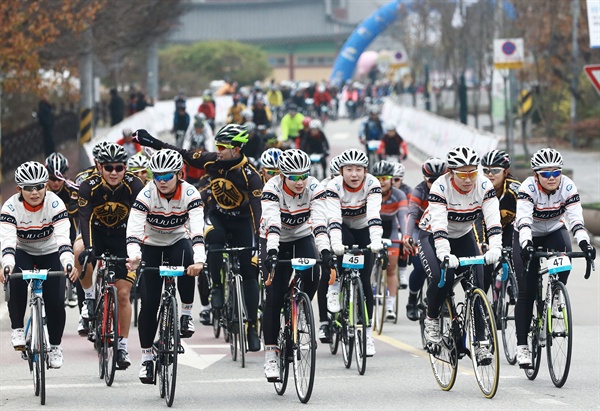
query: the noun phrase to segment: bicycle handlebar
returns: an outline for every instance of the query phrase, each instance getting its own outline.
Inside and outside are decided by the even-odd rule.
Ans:
[[[207,253],[212,253],[219,252],[226,253],[233,252],[250,251],[254,251],[258,250],[258,247],[254,246],[251,246],[247,247],[233,247],[217,249],[208,250]]]
[[[4,267],[5,281],[4,286],[5,300],[7,304],[10,300],[10,279],[22,279],[23,275],[23,272],[9,274],[9,267]],[[48,277],[59,277],[65,275],[65,271],[49,271],[47,274]],[[72,264],[67,264],[67,271],[66,275],[70,274],[73,268]]]
[[[585,279],[589,279],[592,270],[595,271],[595,267],[594,260],[589,259],[587,254],[583,252],[571,251],[572,252],[552,251],[534,251],[530,259],[528,259],[526,265],[525,272],[529,273],[529,268],[532,258],[547,258],[559,256],[566,256],[570,258],[586,258],[586,272],[584,276]]]
[[[331,268],[330,275],[330,279],[328,283],[330,286],[335,282],[337,273],[337,269],[335,268],[337,265],[337,257],[334,255],[332,255],[333,268]],[[268,277],[265,281],[265,286],[269,286],[271,285],[275,275],[275,266],[269,273]],[[288,259],[286,260],[278,260],[277,263],[280,264],[291,264],[293,259]],[[321,263],[322,263],[322,259],[315,259],[315,265]]]

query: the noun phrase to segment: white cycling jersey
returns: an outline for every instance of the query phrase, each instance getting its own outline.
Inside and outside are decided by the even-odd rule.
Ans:
[[[329,231],[332,244],[342,244],[342,223],[353,229],[360,229],[368,227],[371,242],[380,242],[383,234],[382,222],[380,213],[382,201],[381,187],[379,181],[370,174],[367,173],[363,182],[358,188],[354,189],[349,187],[344,183],[343,176],[337,176],[330,181],[327,187],[327,195],[329,222]]]
[[[543,189],[535,180],[533,176],[527,178],[521,185],[518,192],[516,216],[514,228],[519,232],[519,240],[522,246],[533,237],[543,236],[559,229],[565,225],[564,216],[568,218],[570,229],[578,243],[585,239],[589,244],[590,238],[584,227],[580,197],[573,180],[562,174],[560,184],[555,192],[548,194]]]
[[[137,196],[130,213],[127,225],[126,235],[128,257],[133,258],[141,257],[141,243],[153,246],[169,246],[184,238],[191,238],[194,252],[194,263],[204,263],[206,259],[203,234],[204,228],[204,220],[203,205],[198,190],[190,184],[184,181],[180,181],[174,196],[169,200],[159,192],[154,182],[149,183]]]
[[[70,224],[67,211],[64,202],[53,192],[47,191],[43,203],[34,208],[30,206],[25,202],[18,199],[21,194],[16,194],[11,197],[3,204],[0,216],[0,236],[2,243],[2,263],[3,267],[9,266],[14,267],[15,263],[15,249],[21,249],[30,255],[37,256],[46,255],[58,252],[62,266],[74,265],[74,257],[70,239]]]
[[[473,188],[467,193],[462,192],[453,182],[453,173],[449,172],[437,179],[432,185],[427,198],[428,206],[423,214],[419,223],[419,229],[433,233],[437,256],[445,256],[450,254],[450,244],[448,238],[456,239],[465,235],[473,229],[473,223],[482,213],[485,221],[490,248],[502,249],[502,230],[500,220],[499,204],[494,187],[488,178],[480,174],[477,177]]]
[[[277,176],[270,179],[263,188],[261,202],[262,212],[261,227],[267,239],[267,250],[275,249],[279,251],[279,241],[290,242],[313,234],[319,252],[325,249],[330,250],[329,240],[327,233],[327,202],[325,190],[316,178],[308,176],[305,190],[300,194],[296,194],[287,188],[283,179]]]

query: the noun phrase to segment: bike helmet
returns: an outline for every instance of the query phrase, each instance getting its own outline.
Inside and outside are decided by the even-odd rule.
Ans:
[[[312,120],[312,118],[308,116],[305,116],[302,121],[302,126],[303,124],[304,129],[308,128],[310,123]]]
[[[95,160],[98,161],[99,161],[99,155],[102,150],[106,145],[110,144],[110,142],[106,141],[101,141],[95,145],[92,151],[92,154]]]
[[[15,170],[15,183],[20,187],[45,183],[48,181],[49,176],[47,168],[42,164],[38,162],[34,161],[30,161],[22,164]]]
[[[241,111],[241,115],[244,119],[248,120],[252,120],[253,118],[253,111],[250,109],[246,108]]]
[[[306,173],[310,170],[311,161],[309,155],[302,151],[297,149],[292,149],[284,151],[280,154],[278,161],[278,167],[282,174],[286,176]]]
[[[422,172],[423,176],[429,179],[433,178],[437,178],[443,175],[447,172],[447,167],[446,163],[442,159],[438,158],[430,158],[424,162],[422,166]]]
[[[562,156],[557,150],[550,148],[542,148],[535,153],[531,159],[531,168],[535,171],[539,170],[543,168],[549,168],[551,167],[562,168],[564,164]]]
[[[219,130],[217,134],[214,139],[216,143],[229,144],[240,147],[244,144],[248,142],[248,133],[246,127],[238,124],[228,124]]]
[[[45,159],[45,164],[50,174],[56,174],[56,170],[57,171],[62,174],[65,174],[69,168],[69,164],[67,159],[62,153],[54,152]]]
[[[113,143],[107,143],[98,154],[98,160],[101,164],[108,163],[125,163],[127,160],[127,154],[124,148],[120,145]]]
[[[379,108],[376,106],[371,106],[370,108],[369,106],[368,113],[371,115],[378,115],[379,113]]]
[[[357,165],[362,166],[366,168],[368,167],[368,159],[366,155],[363,151],[356,149],[349,149],[340,154],[339,165],[340,169],[345,166],[350,165]]]
[[[140,154],[136,154],[129,158],[127,162],[127,166],[128,170],[133,171],[137,171],[148,168],[150,163],[149,162],[148,158],[145,156]]]
[[[394,163],[392,163],[384,160],[376,163],[373,167],[371,173],[374,176],[392,176],[394,175],[395,167]]]
[[[270,148],[265,151],[261,154],[260,162],[263,168],[274,169],[278,169],[278,160],[282,153],[282,150],[275,148]]]
[[[394,177],[404,178],[405,170],[405,166],[401,163],[393,163],[394,167],[393,176]]]
[[[195,122],[203,122],[207,120],[207,118],[205,114],[203,113],[197,113],[194,117]]]
[[[131,136],[133,133],[131,129],[129,128],[124,128],[122,131],[122,133],[124,137]]]
[[[386,122],[384,125],[384,131],[395,131],[396,129],[396,124],[391,122]]]
[[[248,133],[254,133],[256,129],[256,124],[253,122],[247,122],[243,125],[245,126]]]
[[[298,107],[297,105],[292,103],[293,104],[289,104],[288,109],[289,112],[296,112],[298,111]]]
[[[308,127],[310,129],[322,130],[322,122],[318,119],[314,119],[310,121]]]
[[[165,173],[176,172],[180,171],[183,167],[183,159],[180,153],[174,150],[170,149],[163,149],[158,151],[150,157],[150,162],[149,166],[151,171],[154,173]]]
[[[501,150],[492,150],[486,154],[482,157],[481,162],[482,166],[493,167],[501,167],[507,169],[511,166],[511,160],[509,155],[505,151]]]
[[[447,155],[447,160],[448,168],[452,169],[457,168],[464,166],[475,166],[479,165],[480,161],[479,157],[474,150],[469,147],[465,146],[457,146],[449,151]]]
[[[339,165],[340,160],[340,156],[335,156],[330,160],[329,169],[330,173],[332,177],[337,176],[340,174],[340,163]]]

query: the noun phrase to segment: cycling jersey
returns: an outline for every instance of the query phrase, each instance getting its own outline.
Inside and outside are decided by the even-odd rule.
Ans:
[[[2,267],[15,266],[15,253],[18,248],[33,256],[41,256],[58,252],[61,264],[65,267],[69,264],[74,265],[73,251],[69,235],[70,225],[66,208],[63,202],[55,193],[47,191],[43,203],[36,207],[32,207],[24,201],[19,200],[20,194],[16,194],[11,197],[3,204],[0,215],[0,237],[2,241]]]
[[[381,189],[379,181],[370,174],[366,174],[365,179],[361,185],[355,189],[351,188],[345,184],[342,176],[337,176],[330,181],[327,187],[328,208],[330,237],[332,243],[342,243],[342,222],[351,229],[360,229],[368,227],[371,242],[381,241],[383,231],[380,213],[382,200]]]
[[[300,113],[296,113],[292,118],[289,113],[282,117],[280,124],[281,134],[281,140],[284,141],[288,140],[288,138],[294,138],[299,136],[300,130],[304,129],[302,122],[305,116]]]
[[[95,165],[87,168],[83,170],[76,175],[75,182],[76,185],[80,186],[83,181],[98,171]]]
[[[408,146],[401,136],[396,133],[394,135],[390,136],[386,133],[381,140],[381,144],[377,152],[381,155],[392,156],[398,156],[405,160],[408,154]]]
[[[117,187],[113,188],[108,185],[99,173],[93,174],[80,184],[78,203],[79,205],[80,227],[83,241],[86,249],[93,247],[92,229],[97,230],[112,236],[121,235],[125,238],[127,221],[130,209],[135,200],[137,195],[144,187],[142,181],[132,173],[126,172],[122,182]]]
[[[416,186],[412,191],[409,202],[407,216],[407,231],[403,233],[407,236],[412,237],[416,242],[419,234],[418,225],[423,214],[428,206],[427,196],[429,195],[429,189],[427,185],[427,182],[423,181]]]
[[[381,120],[379,118],[375,119],[372,119],[369,117],[362,122],[360,129],[359,137],[368,141],[371,140],[381,140],[384,134]]]
[[[400,229],[402,233],[406,232],[406,228],[407,206],[408,202],[404,192],[392,186],[390,190],[386,195],[382,194],[381,215],[381,219],[384,221],[397,221],[400,225]]]
[[[472,231],[472,224],[482,213],[486,223],[490,248],[502,248],[501,228],[499,211],[499,203],[491,181],[482,175],[478,175],[470,192],[464,193],[454,184],[453,173],[447,173],[432,184],[428,198],[428,207],[424,213],[419,224],[420,229],[433,233],[437,255],[449,255],[451,250],[448,240],[462,237]]]
[[[330,149],[328,141],[324,133],[320,131],[317,137],[312,136],[309,131],[302,139],[300,149],[308,154],[328,154]]]
[[[66,180],[58,191],[54,192],[63,202],[65,205],[68,213],[69,219],[71,225],[70,232],[71,232],[70,236],[72,241],[74,241],[76,234],[78,230],[79,223],[78,216],[78,190],[74,187],[74,183],[70,181],[66,182]],[[51,191],[49,187],[47,185],[47,190]]]
[[[278,177],[271,178],[265,185],[261,200],[263,215],[261,223],[265,228],[267,236],[267,250],[275,249],[279,251],[279,242],[291,242],[307,236],[314,235],[317,247],[320,252],[325,249],[329,249],[329,240],[327,234],[327,202],[326,191],[316,178],[309,176],[305,190],[300,194],[293,193],[285,184],[285,180]]]
[[[194,255],[193,263],[205,263],[205,255],[203,234],[204,228],[204,222],[203,207],[199,192],[190,184],[184,181],[180,181],[172,198],[168,199],[159,192],[154,182],[147,185],[138,195],[132,206],[127,225],[127,250],[130,258],[141,257],[141,244],[160,247],[173,245],[179,240],[191,237]]]
[[[210,181],[203,190],[208,200],[206,205],[207,209],[207,214],[214,210],[229,217],[238,218],[252,218],[254,232],[257,233],[261,216],[261,207],[260,202],[263,185],[263,181],[258,172],[248,161],[245,156],[229,160],[217,160],[217,153],[187,151],[168,144],[163,144],[163,147],[175,150],[181,153],[186,164],[200,169],[204,168]]]
[[[590,239],[588,234],[584,227],[580,197],[573,181],[563,174],[559,187],[553,193],[548,193],[535,181],[534,177],[528,177],[521,185],[519,189],[516,212],[515,229],[519,232],[520,244],[522,245],[533,237],[540,237],[555,231],[565,226],[564,215],[569,219],[569,228],[578,243],[584,240],[589,243]]]
[[[503,191],[499,199],[500,214],[501,220],[501,224],[503,231],[507,237],[507,240],[502,242],[506,246],[510,246],[510,239],[512,236],[513,225],[516,213],[517,199],[519,187],[521,183],[509,175],[504,181]],[[478,243],[487,243],[487,237],[485,231],[485,223],[481,217],[475,222],[475,232]]]

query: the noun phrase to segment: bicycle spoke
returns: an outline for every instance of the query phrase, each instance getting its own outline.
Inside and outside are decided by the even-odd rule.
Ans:
[[[552,286],[551,307],[549,307],[547,330],[547,353],[548,365],[552,382],[558,387],[562,387],[565,383],[567,379],[570,367],[572,344],[572,316],[569,297],[565,286],[561,283],[557,281]]]

